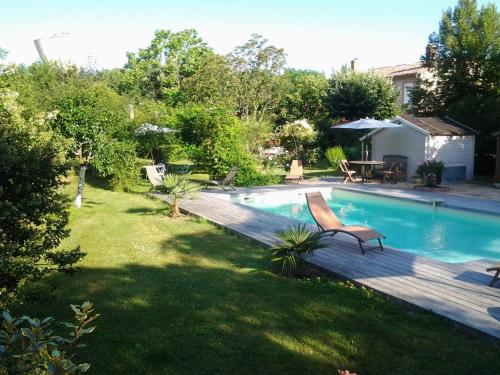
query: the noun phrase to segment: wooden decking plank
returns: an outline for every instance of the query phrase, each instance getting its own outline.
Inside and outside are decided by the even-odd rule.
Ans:
[[[476,329],[500,339],[500,317],[492,316],[489,310],[500,306],[500,290],[489,288],[482,284],[489,280],[489,276],[485,271],[488,260],[481,260],[459,264],[450,264],[389,248],[383,252],[369,250],[366,255],[361,255],[357,242],[340,236],[334,239],[326,239],[328,248],[318,251],[308,262],[369,287],[377,291],[437,313],[457,322]],[[181,202],[181,209],[211,221],[230,230],[269,246],[274,244],[277,240],[276,232],[299,222],[291,219],[221,199],[215,194],[203,194],[198,200]]]

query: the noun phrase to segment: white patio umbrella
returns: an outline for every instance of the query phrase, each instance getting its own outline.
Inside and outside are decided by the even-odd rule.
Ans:
[[[374,129],[391,128],[395,128],[403,126],[393,122],[376,120],[374,119],[366,118],[351,122],[340,125],[335,125],[330,128],[335,129],[340,129],[359,130]],[[364,151],[364,142],[362,142],[362,158],[366,158],[367,156]]]

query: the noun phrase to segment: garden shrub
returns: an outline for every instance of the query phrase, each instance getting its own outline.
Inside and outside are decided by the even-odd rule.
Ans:
[[[304,269],[304,261],[308,256],[312,255],[314,251],[325,247],[325,245],[320,242],[321,236],[319,232],[312,232],[306,228],[305,224],[299,224],[289,227],[283,231],[278,233],[281,242],[273,247],[272,261],[278,263],[281,267],[281,272],[291,275],[299,275],[303,273]]]
[[[65,156],[65,142],[50,130],[42,114],[35,120],[25,120],[22,115],[23,110],[17,102],[17,94],[10,91],[0,90],[0,308],[19,298],[26,287],[55,271],[72,272],[74,264],[84,256],[78,247],[71,250],[56,250],[61,242],[69,233],[66,227],[68,223],[68,199],[61,192],[62,180],[71,167]]]
[[[280,144],[288,153],[291,159],[299,159],[306,160],[309,151],[314,148],[317,135],[316,131],[304,120],[293,123],[285,124],[277,129],[277,138]]]
[[[239,170],[235,178],[235,184],[240,185],[251,186],[261,184],[267,184],[274,181],[274,177],[269,177],[258,172],[255,159],[246,149],[241,125],[237,118],[233,116],[224,108],[205,108],[196,106],[187,108],[178,114],[179,125],[183,141],[191,145],[191,154],[195,162],[199,165],[205,166],[212,179],[223,179],[232,167],[237,166]]]
[[[83,336],[91,333],[95,330],[95,326],[87,326],[100,316],[93,313],[93,305],[89,302],[84,302],[81,306],[70,305],[75,314],[75,323],[60,322],[59,326],[64,326],[70,330],[68,337],[54,335],[54,325],[56,321],[51,316],[42,320],[24,315],[20,318],[12,317],[9,311],[3,311],[1,318],[2,325],[0,331],[0,373],[18,374],[63,375],[84,373],[91,367],[88,363],[78,364],[73,363],[76,349],[86,346],[78,342]]]
[[[93,164],[99,174],[110,179],[110,185],[113,190],[124,191],[129,191],[131,187],[138,181],[139,173],[139,168],[137,164],[135,146],[133,142],[120,141],[112,139],[107,143],[100,144],[96,152],[96,157]]]
[[[442,161],[434,160],[428,160],[418,166],[415,172],[417,177],[426,185],[435,185],[435,184],[439,185],[441,182],[442,173],[444,168],[444,164]],[[431,175],[435,175],[435,178],[431,176]]]
[[[347,159],[341,146],[336,146],[335,147],[331,147],[326,150],[325,153],[325,157],[332,168],[336,171],[338,171],[340,167],[340,162]]]

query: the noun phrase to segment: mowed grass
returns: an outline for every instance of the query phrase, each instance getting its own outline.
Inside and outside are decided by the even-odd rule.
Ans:
[[[64,243],[64,248],[79,245],[88,253],[77,274],[52,276],[46,283],[53,290],[47,299],[22,306],[22,312],[39,317],[51,315],[61,319],[72,319],[69,304],[91,300],[102,315],[97,322],[97,330],[86,339],[88,346],[79,352],[78,360],[92,363],[91,374],[336,374],[336,369],[349,369],[360,374],[491,374],[499,372],[500,351],[484,338],[467,335],[430,313],[409,310],[364,290],[333,281],[309,281],[283,278],[271,272],[269,250],[225,232],[206,222],[189,217],[173,220],[166,216],[164,204],[145,197],[140,191],[148,190],[144,184],[137,193],[112,192],[91,181],[85,188],[83,208],[71,210],[71,235]],[[75,181],[67,190],[73,193]]]

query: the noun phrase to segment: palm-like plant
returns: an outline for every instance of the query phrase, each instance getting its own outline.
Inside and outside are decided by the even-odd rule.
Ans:
[[[311,255],[314,251],[325,247],[325,245],[320,242],[321,237],[318,232],[312,232],[306,228],[305,224],[301,225],[299,224],[287,228],[286,230],[282,231],[277,234],[281,241],[280,243],[273,247],[272,261],[281,264],[282,271],[289,273],[294,273],[297,271],[302,269],[304,264],[304,259]]]
[[[179,205],[181,200],[186,199],[194,199],[199,191],[200,187],[198,184],[192,182],[189,177],[190,175],[189,173],[184,175],[172,174],[166,174],[164,177],[163,185],[161,186],[161,190],[166,193],[169,199],[169,203],[172,207],[171,216],[174,218],[178,217],[180,213]]]

